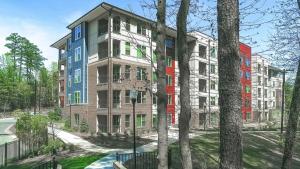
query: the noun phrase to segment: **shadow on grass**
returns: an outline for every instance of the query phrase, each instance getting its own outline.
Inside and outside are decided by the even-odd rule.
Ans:
[[[103,147],[110,148],[129,149],[133,147],[133,137],[123,136],[110,136],[101,135],[97,136],[93,136],[85,137],[83,138],[94,144]],[[147,139],[145,139],[137,137],[136,140],[136,145],[137,147],[153,142],[153,140]]]

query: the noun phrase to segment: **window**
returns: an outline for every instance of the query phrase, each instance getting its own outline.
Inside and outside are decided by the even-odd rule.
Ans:
[[[261,65],[259,64],[258,63],[257,70],[260,74],[261,72]]]
[[[167,77],[167,86],[172,86],[172,76],[168,75],[166,75]]]
[[[75,113],[77,114],[74,114],[75,120],[75,124],[78,125],[79,125],[79,114]]]
[[[75,98],[75,102],[76,104],[80,103],[80,91],[75,91],[74,94]]]
[[[75,40],[77,40],[81,38],[81,25],[79,25],[75,27]]]
[[[152,58],[152,62],[155,63],[157,62],[157,56],[155,52],[153,52]]]
[[[130,127],[130,115],[125,115],[125,126],[126,128]]]
[[[246,73],[245,71],[245,78],[248,80],[250,80],[251,77],[251,73],[247,71]]]
[[[68,58],[68,66],[70,70],[71,68],[71,64],[72,60],[70,55]]]
[[[211,74],[215,74],[215,69],[216,69],[214,64],[211,64],[210,71]]]
[[[120,96],[121,92],[118,90],[114,90],[113,93],[113,108],[120,108],[121,106],[121,101]]]
[[[211,100],[210,101],[212,106],[215,106],[216,104],[216,98],[215,97],[211,97]]]
[[[275,97],[275,91],[273,91],[273,97]]]
[[[102,19],[98,21],[98,36],[100,36],[106,34],[108,31],[108,20],[106,19]]]
[[[138,128],[145,127],[146,123],[146,115],[144,114],[138,114],[136,120],[137,118],[136,123],[136,127]]]
[[[157,82],[157,73],[156,72],[152,72],[152,80],[153,82]]]
[[[268,102],[266,100],[264,103],[264,109],[268,109]]]
[[[258,85],[261,85],[262,80],[261,82],[261,76],[258,76]]]
[[[130,90],[126,90],[125,93],[125,102],[126,104],[130,104],[130,99],[131,101],[130,96]]]
[[[137,67],[137,69],[136,76],[137,80],[146,80],[146,69],[144,68]]]
[[[247,108],[251,107],[251,101],[248,99],[245,100],[245,105],[243,105]]]
[[[125,25],[125,29],[128,31],[130,31],[130,19],[128,18],[126,18],[126,19],[125,23],[126,21]]]
[[[166,57],[166,63],[168,67],[172,67],[172,59],[170,57]]]
[[[247,112],[246,115],[246,121],[251,120],[251,112]]]
[[[246,66],[249,67],[251,66],[251,63],[250,59],[247,58],[245,62]]]
[[[137,103],[146,103],[146,91],[138,91],[137,99]]]
[[[146,58],[146,47],[141,45],[137,45],[137,58]]]
[[[258,98],[261,98],[261,88],[258,88]]]
[[[77,47],[76,49],[75,47],[75,62],[79,61],[81,58],[81,47]]]
[[[70,50],[71,48],[71,39],[70,37],[67,41],[67,50]]]
[[[118,40],[113,40],[113,57],[119,57],[120,55],[120,41]]]
[[[173,104],[172,101],[172,95],[168,95],[168,105],[172,105]]]
[[[217,52],[216,51],[216,47],[212,47],[210,53],[211,51],[211,56],[212,58],[216,58]]]
[[[117,16],[113,18],[113,32],[118,33],[120,32],[120,18],[121,17]]]
[[[157,96],[155,95],[154,94],[152,99],[153,105],[157,105]]]
[[[71,75],[69,75],[68,78],[68,87],[71,87],[71,83],[72,83],[71,79]]]
[[[199,45],[199,57],[202,58],[206,58],[206,46],[204,46],[200,44]]]
[[[264,67],[264,74],[267,75],[268,73],[268,68],[266,67]]]
[[[80,83],[81,81],[81,69],[76,69],[75,72],[74,79],[74,83]]]
[[[264,86],[267,86],[268,84],[268,79],[266,78],[264,78]]]
[[[213,80],[211,80],[210,86],[211,90],[216,90],[216,82]]]
[[[252,92],[251,91],[251,90],[250,86],[246,86],[245,88],[245,92],[248,93]]]
[[[126,80],[130,79],[130,72],[131,66],[127,65],[125,67],[125,79],[128,79]]]
[[[137,33],[145,36],[146,34],[146,28],[144,24],[140,22],[138,22],[137,25]]]
[[[268,89],[264,89],[264,97],[267,98],[268,97],[267,90]]]
[[[125,53],[126,55],[130,55],[130,42],[126,42],[125,45]]]
[[[261,109],[261,100],[258,100],[258,109]]]
[[[71,104],[72,102],[72,94],[68,94],[68,103]]]
[[[273,81],[273,87],[275,87],[275,81]]]

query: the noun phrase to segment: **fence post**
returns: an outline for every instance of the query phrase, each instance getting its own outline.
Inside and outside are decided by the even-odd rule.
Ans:
[[[119,155],[117,151],[116,156],[116,161],[119,161]]]
[[[6,167],[7,165],[7,151],[8,153],[7,148],[7,141],[5,144],[5,157],[4,155],[5,161],[4,162]]]
[[[172,159],[171,155],[172,157],[171,153],[172,155],[171,150],[172,149],[168,149],[168,168],[170,169],[171,168],[171,164],[172,162],[171,161]]]
[[[53,158],[53,169],[57,169],[57,162],[55,158],[55,155]]]
[[[21,149],[20,151],[21,148],[20,143],[20,139],[18,139],[18,158],[20,161],[21,157],[20,153]]]

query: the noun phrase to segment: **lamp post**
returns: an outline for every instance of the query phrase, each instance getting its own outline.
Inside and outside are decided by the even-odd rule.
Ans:
[[[136,169],[136,139],[135,130],[136,126],[135,121],[135,105],[138,93],[137,91],[133,89],[133,90],[130,91],[130,96],[133,106],[133,143],[134,141],[133,145],[134,161],[134,169]]]

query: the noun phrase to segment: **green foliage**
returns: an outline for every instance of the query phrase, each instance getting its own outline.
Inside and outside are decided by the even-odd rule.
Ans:
[[[52,150],[57,150],[61,148],[63,148],[64,144],[63,142],[58,139],[53,140],[52,138],[50,141],[49,139],[48,145],[43,145],[42,148],[42,152],[45,154],[50,154],[54,151]]]
[[[61,112],[60,111],[56,109],[56,110],[48,112],[48,117],[51,122],[56,122],[60,120],[61,118]]]
[[[35,115],[33,116],[31,115],[27,112],[16,111],[14,114],[15,114],[17,118],[16,127],[16,135],[17,135],[19,139],[30,139],[33,143],[35,145],[39,145],[44,144],[47,140],[48,135],[47,130],[47,126],[48,122],[47,117],[40,115]]]
[[[89,128],[88,124],[86,120],[87,119],[82,119],[82,120],[80,124],[80,132],[88,132]]]
[[[70,123],[70,119],[68,117],[66,120],[65,118],[64,125],[65,130],[66,129],[70,129],[71,128]]]

